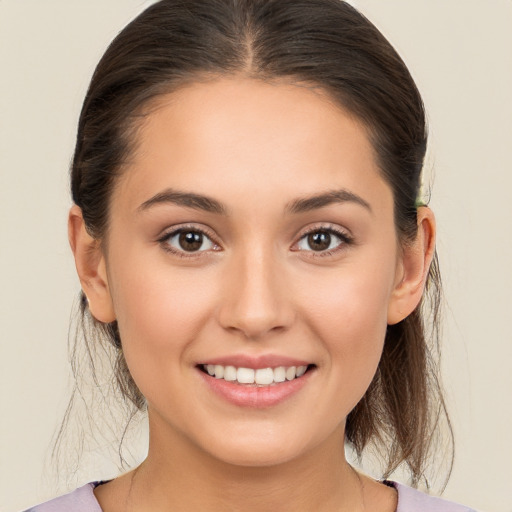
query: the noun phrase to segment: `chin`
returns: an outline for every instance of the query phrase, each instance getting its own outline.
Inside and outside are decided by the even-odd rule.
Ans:
[[[285,429],[284,432],[268,431],[264,433],[260,430],[252,433],[246,431],[244,435],[234,435],[219,436],[214,442],[208,443],[207,450],[212,457],[224,463],[236,466],[251,467],[269,467],[282,465],[301,458],[322,442],[314,442],[310,435],[302,435],[295,430],[294,435],[290,435],[290,429]]]
[[[227,447],[221,452],[215,453],[211,453],[216,459],[226,464],[242,467],[261,468],[277,466],[288,463],[298,458],[301,454],[300,450],[285,450],[274,447],[262,447],[258,442],[258,445],[248,446],[237,446]]]

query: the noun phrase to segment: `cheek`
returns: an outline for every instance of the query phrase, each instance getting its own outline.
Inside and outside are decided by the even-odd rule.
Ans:
[[[344,286],[324,295],[318,309],[320,324],[324,329],[324,338],[329,345],[329,352],[334,356],[350,353],[351,357],[346,359],[352,362],[357,356],[365,361],[379,359],[387,323],[387,297],[373,282],[366,286],[362,282],[344,281]],[[330,320],[325,318],[329,314]]]
[[[303,306],[303,314],[310,317],[316,326],[323,331],[327,338],[335,337],[337,332],[342,338],[344,334],[362,334],[366,332],[371,333],[375,326],[386,327],[387,321],[387,310],[392,288],[394,272],[384,272],[385,264],[376,273],[372,270],[379,265],[362,265],[355,266],[348,265],[338,270],[304,276],[295,292],[304,296],[301,302]]]
[[[156,266],[149,271],[141,271],[117,282],[123,284],[116,291],[114,302],[123,347],[123,351],[131,376],[152,409],[180,411],[183,406],[183,397],[187,397],[189,393],[184,376],[189,372],[192,359],[191,355],[196,340],[211,314],[211,308],[214,292],[209,286],[206,290],[199,288],[200,282],[193,282],[178,273],[169,274],[169,269]]]
[[[329,368],[334,390],[346,390],[333,399],[343,402],[338,405],[347,413],[353,408],[364,394],[376,371],[381,355],[387,327],[387,307],[392,288],[394,273],[385,274],[381,267],[379,272],[374,272],[372,266],[362,266],[359,271],[354,267],[340,271],[337,276],[330,275],[328,279],[303,284],[302,289],[309,289],[307,308],[303,313],[316,338],[323,341],[325,349],[325,365]],[[305,303],[306,297],[301,301]]]
[[[160,369],[165,373],[171,365],[176,372],[176,364],[187,363],[187,351],[211,314],[215,291],[212,286],[200,286],[209,279],[206,275],[201,275],[202,271],[196,269],[194,281],[190,281],[190,273],[171,271],[169,265],[159,263],[140,265],[126,257],[123,262],[118,263],[113,279],[116,284],[113,294],[113,301],[126,358],[135,380],[140,368],[150,368],[156,372]],[[128,267],[137,268],[137,272],[131,272]]]

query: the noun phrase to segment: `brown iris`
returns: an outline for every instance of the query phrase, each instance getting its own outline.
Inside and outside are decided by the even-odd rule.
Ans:
[[[331,244],[331,234],[326,231],[317,231],[308,235],[307,239],[309,247],[314,251],[321,251],[325,250],[329,248]]]
[[[200,249],[203,243],[203,234],[199,232],[188,231],[184,232],[181,232],[179,236],[179,244],[181,248],[185,251],[191,252],[196,251]]]

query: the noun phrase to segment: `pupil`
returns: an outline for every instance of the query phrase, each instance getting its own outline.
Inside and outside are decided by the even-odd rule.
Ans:
[[[316,251],[320,251],[328,249],[331,243],[331,235],[327,232],[316,232],[308,235],[308,243],[312,250]]]
[[[201,248],[203,241],[203,234],[196,232],[182,232],[179,237],[179,243],[182,248],[186,251],[195,251]]]

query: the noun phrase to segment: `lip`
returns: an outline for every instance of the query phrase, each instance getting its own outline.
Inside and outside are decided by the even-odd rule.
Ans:
[[[270,408],[278,405],[288,400],[300,392],[308,383],[313,375],[316,373],[315,368],[309,369],[303,376],[287,381],[266,386],[244,385],[216,378],[204,372],[197,366],[196,370],[203,381],[211,392],[222,399],[238,407],[258,409]],[[261,368],[273,367],[268,364],[265,366],[257,366]],[[288,366],[296,366],[294,363]],[[276,366],[287,366],[279,364]],[[253,367],[240,365],[243,367]]]

